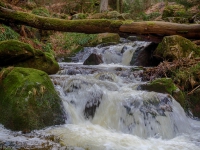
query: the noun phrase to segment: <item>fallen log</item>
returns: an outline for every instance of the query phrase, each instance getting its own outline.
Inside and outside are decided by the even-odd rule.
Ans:
[[[158,35],[162,37],[162,36],[173,35],[180,35],[187,38],[200,38],[200,24],[190,24],[192,25],[185,24],[181,24],[166,22],[156,21],[152,21],[134,22],[117,20],[95,19],[73,20],[69,20],[53,18],[39,16],[25,12],[17,11],[5,8],[0,6],[0,20],[8,21],[9,22],[13,22],[17,24],[21,24],[26,25],[40,29],[45,30],[52,30],[68,32],[94,33],[112,32],[115,33],[124,33],[144,35]]]
[[[12,22],[17,24],[21,24],[25,25],[44,30],[52,30],[70,32],[92,33],[99,33],[110,32],[117,33],[119,32],[119,28],[123,23],[123,21],[117,20],[96,19],[92,19],[74,20],[69,20],[54,18],[44,17],[25,12],[8,9],[0,6],[0,18],[6,21]]]
[[[188,38],[200,38],[200,24],[182,24],[166,22],[158,21],[145,21],[141,22],[134,22],[130,24],[124,24],[120,26],[120,32],[132,33],[139,34],[156,34],[164,36],[171,35],[179,35]]]

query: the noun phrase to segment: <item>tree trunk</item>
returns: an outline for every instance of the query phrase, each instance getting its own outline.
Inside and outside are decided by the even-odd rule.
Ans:
[[[120,13],[123,13],[123,0],[120,0]]]
[[[101,0],[100,5],[100,12],[104,12],[108,11],[108,0]]]
[[[120,0],[116,0],[116,7],[118,12],[120,12]]]
[[[124,12],[122,11],[123,5],[123,0],[117,0],[116,3],[116,8],[119,13],[120,13]]]
[[[115,20],[96,19],[74,20],[68,20],[53,18],[43,17],[24,12],[16,11],[4,8],[0,6],[0,20],[8,21],[9,22],[13,22],[16,24],[28,25],[29,26],[44,30],[52,30],[70,32],[94,33],[101,33],[105,32],[122,33],[134,34],[145,35],[157,35],[161,36],[174,35],[180,35],[187,38],[200,38],[200,24],[190,24],[192,25],[184,24],[180,24],[167,22],[155,21],[148,21],[127,23],[127,21]]]

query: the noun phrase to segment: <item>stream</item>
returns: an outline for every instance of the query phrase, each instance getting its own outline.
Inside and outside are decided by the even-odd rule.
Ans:
[[[130,66],[134,53],[151,43],[146,42],[136,41],[134,42],[126,42],[116,45],[104,46],[106,45],[100,45],[96,47],[87,47],[71,59],[74,61],[70,63],[62,62],[59,63],[61,70],[56,74],[50,76],[59,95],[62,99],[64,107],[67,117],[65,125],[49,127],[45,129],[33,131],[27,134],[19,132],[13,132],[0,125],[0,148],[15,149],[38,149],[95,150],[185,150],[200,150],[200,122],[194,119],[187,117],[183,109],[177,101],[171,95],[159,93],[138,90],[139,85],[146,83],[142,81],[140,75],[142,71],[139,66]],[[96,53],[101,55],[104,63],[99,65],[90,65],[92,66],[83,65],[83,63],[91,53]]]

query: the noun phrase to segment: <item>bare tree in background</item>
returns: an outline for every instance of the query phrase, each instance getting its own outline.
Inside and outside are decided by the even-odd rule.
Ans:
[[[100,12],[104,12],[108,10],[108,0],[101,0],[100,5]]]
[[[122,13],[123,11],[123,0],[116,0],[116,7],[118,12]]]

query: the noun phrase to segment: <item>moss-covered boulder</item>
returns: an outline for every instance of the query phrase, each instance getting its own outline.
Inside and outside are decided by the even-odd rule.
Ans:
[[[12,65],[19,62],[24,61],[33,57],[34,57],[34,49],[28,44],[23,43],[16,40],[8,40],[0,42],[0,66],[11,65]]]
[[[36,69],[41,70],[49,74],[54,74],[58,72],[59,68],[59,66],[57,62],[54,58],[54,57],[51,53],[43,52],[39,50],[35,50],[35,56],[32,58],[22,62],[20,62],[14,65],[15,66],[19,67],[32,68]]]
[[[158,79],[157,79],[153,81],[146,84],[143,84],[138,87],[139,90],[144,90],[157,92],[162,93],[166,93],[172,95],[176,100],[176,102],[177,100],[184,109],[185,107],[185,99],[184,95],[178,87],[173,83],[172,79],[168,78],[160,78]]]
[[[186,58],[192,58],[200,56],[200,48],[195,44],[189,40],[183,37],[176,35],[172,35],[174,36],[168,36],[164,37],[162,41],[158,46],[154,52],[154,56],[158,58],[159,59],[171,61],[185,57]]]
[[[164,19],[168,17],[188,17],[189,15],[189,14],[186,10],[186,8],[182,5],[177,4],[173,5],[170,5],[166,6],[164,10],[163,9],[162,19]]]
[[[57,94],[51,81],[49,77],[45,72],[38,70],[30,68],[12,67],[4,69],[0,72],[0,114],[0,123],[4,125],[7,128],[14,130],[31,131],[29,130],[40,129],[49,126],[63,124],[65,121],[65,114],[62,108],[61,100]]]
[[[59,70],[59,66],[54,57],[51,53],[41,52],[43,51],[37,50],[35,49],[28,44],[15,40],[8,40],[0,42],[0,67],[11,66],[16,66],[21,67],[32,68],[44,71],[49,74],[54,74]]]

